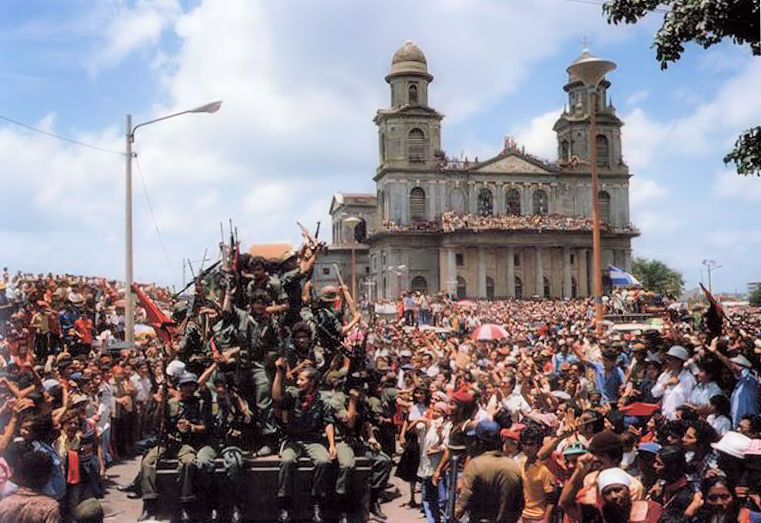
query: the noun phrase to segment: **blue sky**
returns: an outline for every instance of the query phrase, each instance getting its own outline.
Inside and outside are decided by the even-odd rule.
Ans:
[[[139,130],[135,146],[138,156],[134,179],[135,279],[180,284],[183,258],[199,259],[206,248],[215,256],[220,221],[235,220],[244,243],[299,240],[295,221],[326,223],[330,196],[337,190],[375,192],[371,179],[377,162],[377,139],[372,117],[390,101],[384,78],[394,51],[410,38],[426,53],[432,75],[429,103],[445,115],[442,144],[449,155],[485,158],[497,154],[506,135],[512,135],[531,153],[550,158],[555,156],[555,139],[551,128],[565,100],[565,68],[579,53],[583,37],[590,38],[593,53],[618,62],[609,92],[623,121],[624,155],[632,170],[632,217],[643,233],[634,243],[634,256],[655,257],[682,271],[690,288],[700,280],[701,260],[711,257],[724,267],[714,273],[714,289],[744,291],[748,281],[761,279],[761,230],[757,208],[761,202],[761,180],[738,177],[721,159],[741,130],[761,120],[761,59],[752,57],[748,49],[722,45],[706,51],[690,45],[682,61],[661,72],[650,46],[661,16],[652,17],[637,26],[608,27],[597,5],[560,0],[449,0],[409,1],[290,0],[277,2],[252,0],[70,0],[66,2],[7,0],[0,4],[0,115],[111,150],[123,150],[124,115],[130,111],[138,122],[224,98],[223,110],[213,115],[190,115]],[[41,136],[0,120],[0,168],[4,197],[0,212],[1,263],[14,269],[122,276],[124,159]],[[159,240],[140,180],[142,173],[164,244]]]

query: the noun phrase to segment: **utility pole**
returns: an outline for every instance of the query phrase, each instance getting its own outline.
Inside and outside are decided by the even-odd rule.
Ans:
[[[712,293],[712,272],[722,267],[722,265],[717,265],[715,260],[707,259],[702,260],[702,264],[706,267],[708,280],[708,289],[709,293]]]

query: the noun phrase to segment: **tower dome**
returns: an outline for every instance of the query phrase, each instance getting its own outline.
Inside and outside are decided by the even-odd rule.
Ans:
[[[407,40],[404,45],[395,52],[392,59],[391,70],[387,78],[399,75],[419,75],[429,77],[426,58],[422,51],[415,44],[412,40]]]

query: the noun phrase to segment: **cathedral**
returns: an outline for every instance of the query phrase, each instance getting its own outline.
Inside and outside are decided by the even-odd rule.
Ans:
[[[532,156],[508,137],[500,154],[485,160],[450,159],[441,148],[442,115],[429,105],[429,87],[433,80],[424,53],[409,40],[393,55],[390,72],[385,78],[390,88],[390,107],[378,110],[374,120],[378,130],[378,164],[374,177],[376,194],[335,193],[331,203],[332,243],[316,267],[315,278],[320,285],[336,282],[339,271],[348,285],[353,280],[356,293],[373,299],[394,298],[407,289],[433,294],[440,291],[460,298],[551,297],[560,298],[592,295],[592,203],[588,140],[596,139],[601,228],[602,268],[612,265],[631,270],[631,240],[640,233],[629,221],[629,170],[622,157],[621,122],[608,96],[609,82],[604,79],[597,88],[596,105],[597,132],[591,137],[588,88],[570,74],[563,88],[569,99],[553,128],[557,136],[557,160],[553,162]]]

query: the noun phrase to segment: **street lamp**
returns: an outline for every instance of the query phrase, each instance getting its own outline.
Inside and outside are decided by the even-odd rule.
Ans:
[[[354,231],[356,225],[360,223],[361,219],[355,216],[349,216],[343,219],[343,223],[349,226],[352,232],[351,243],[351,262],[352,284],[352,296],[356,298],[356,257],[355,248],[357,243]]]
[[[715,260],[707,259],[702,260],[702,264],[706,267],[708,275],[708,289],[709,293],[712,293],[712,272],[723,267],[722,265],[717,265]]]
[[[588,103],[590,118],[589,153],[589,160],[591,175],[593,234],[593,260],[594,282],[595,314],[596,331],[598,335],[602,334],[603,311],[602,298],[602,284],[599,201],[596,128],[597,94],[597,86],[607,73],[613,71],[616,67],[615,63],[595,57],[589,53],[588,49],[583,49],[580,57],[575,60],[567,69],[568,73],[583,83],[588,88]]]
[[[126,162],[125,197],[125,301],[125,341],[130,344],[134,344],[134,306],[132,298],[133,269],[132,224],[132,164],[133,154],[132,147],[135,137],[135,131],[141,127],[189,113],[214,113],[218,111],[222,104],[221,100],[191,109],[179,112],[141,123],[133,127],[131,114],[126,114]]]

